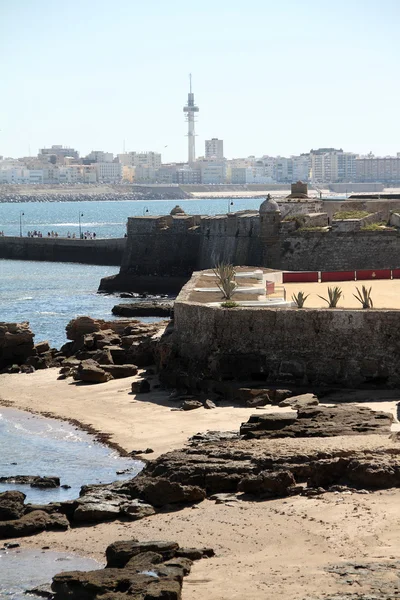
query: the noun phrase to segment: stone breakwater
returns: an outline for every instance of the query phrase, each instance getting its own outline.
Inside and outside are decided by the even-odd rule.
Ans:
[[[89,240],[61,238],[10,237],[6,237],[0,237],[0,259],[27,260],[58,262],[74,262],[78,263],[116,266],[121,264],[122,258],[126,243],[126,238],[95,239]]]

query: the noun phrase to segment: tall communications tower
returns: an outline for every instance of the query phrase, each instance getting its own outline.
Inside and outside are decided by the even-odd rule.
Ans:
[[[183,109],[184,113],[186,113],[186,119],[188,123],[188,162],[190,165],[194,163],[195,159],[195,113],[199,112],[199,108],[195,106],[194,99],[194,93],[192,93],[192,78],[191,73],[189,77],[190,81],[190,90],[188,96],[188,100],[187,104]]]

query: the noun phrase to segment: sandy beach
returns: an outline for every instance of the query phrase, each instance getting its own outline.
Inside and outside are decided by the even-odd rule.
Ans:
[[[113,541],[136,538],[144,540],[172,539],[186,546],[210,546],[215,549],[216,557],[196,562],[183,587],[183,600],[271,600],[277,598],[303,600],[322,598],[327,592],[349,592],[343,586],[343,579],[325,570],[330,565],[343,564],[347,561],[395,561],[400,547],[400,521],[398,517],[399,490],[372,493],[327,493],[314,498],[296,496],[267,502],[231,501],[221,504],[209,499],[195,506],[172,512],[163,512],[140,521],[124,523],[115,522],[71,529],[66,532],[49,532],[18,540],[21,546],[71,551],[103,560],[105,547]],[[16,408],[66,419],[74,419],[101,432],[110,434],[110,440],[125,450],[150,447],[155,451],[151,458],[184,445],[188,437],[199,431],[235,429],[253,413],[255,409],[225,407],[187,412],[170,411],[173,403],[165,392],[155,390],[137,399],[130,393],[130,384],[134,379],[115,380],[99,386],[78,385],[67,380],[57,381],[57,370],[51,369],[28,375],[0,375],[0,398],[2,403]],[[392,399],[370,405],[395,412],[396,400]]]

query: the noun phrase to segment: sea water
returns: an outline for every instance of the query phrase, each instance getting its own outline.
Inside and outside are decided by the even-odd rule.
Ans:
[[[108,238],[124,236],[128,217],[135,216],[167,215],[178,203],[185,212],[192,215],[199,214],[208,215],[223,214],[248,209],[258,209],[263,199],[259,198],[238,199],[234,198],[217,199],[205,199],[145,201],[94,201],[72,202],[36,202],[0,203],[0,231],[4,231],[4,235],[11,236],[27,235],[28,231],[41,231],[44,237],[52,231],[62,236],[72,235],[79,236],[79,220],[82,232],[96,233],[96,237]]]
[[[25,594],[25,590],[31,589],[40,585],[51,583],[52,577],[60,572],[78,570],[85,571],[101,569],[103,565],[92,559],[80,557],[69,553],[54,552],[46,550],[40,550],[0,549],[0,600],[27,600],[39,597]]]
[[[0,477],[10,477],[18,475],[58,476],[62,485],[70,486],[66,489],[60,488],[41,489],[19,484],[0,483],[0,493],[7,490],[18,489],[27,495],[26,502],[38,504],[63,501],[78,497],[81,486],[86,484],[110,483],[116,480],[134,477],[143,468],[143,463],[128,457],[121,457],[116,451],[96,442],[94,436],[60,420],[40,417],[26,412],[0,406]],[[16,375],[15,377],[28,377],[30,375]],[[117,472],[123,471],[119,476]]]

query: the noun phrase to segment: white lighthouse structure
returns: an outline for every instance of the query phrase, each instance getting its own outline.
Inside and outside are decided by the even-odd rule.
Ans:
[[[199,108],[195,105],[194,100],[194,94],[192,91],[192,76],[190,73],[189,77],[190,81],[190,90],[188,94],[188,99],[187,103],[183,109],[184,113],[186,113],[186,119],[188,123],[188,161],[189,165],[193,164],[195,160],[195,113],[199,112]]]

